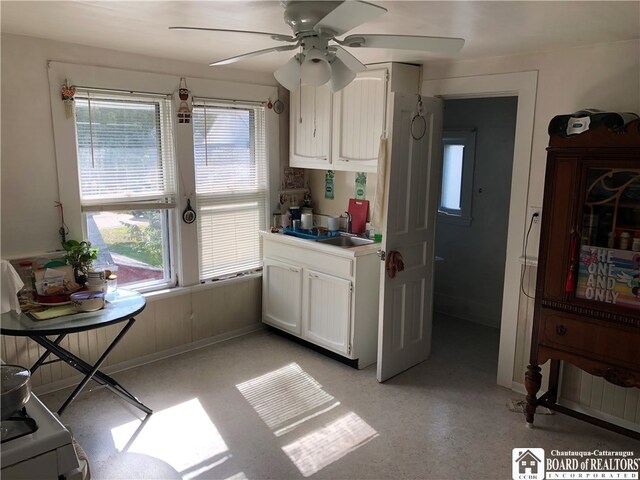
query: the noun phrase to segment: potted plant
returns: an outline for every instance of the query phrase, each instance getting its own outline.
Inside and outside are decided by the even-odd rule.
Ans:
[[[92,267],[93,261],[97,259],[97,248],[93,248],[90,242],[85,241],[68,240],[62,243],[62,246],[66,252],[64,258],[68,264],[72,266],[74,271],[74,275],[77,283],[81,285],[85,284],[87,280],[87,273]]]

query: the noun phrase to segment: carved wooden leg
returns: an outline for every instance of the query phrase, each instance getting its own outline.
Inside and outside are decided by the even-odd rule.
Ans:
[[[525,376],[525,387],[527,391],[525,411],[526,421],[529,427],[533,425],[535,411],[537,406],[537,394],[540,389],[542,376],[540,372],[541,371],[540,367],[534,364],[528,366]]]

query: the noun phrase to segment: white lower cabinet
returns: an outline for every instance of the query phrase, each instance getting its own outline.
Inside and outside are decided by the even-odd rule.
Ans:
[[[376,253],[378,246],[372,245],[347,249],[281,235],[264,232],[260,234],[263,240],[264,267],[263,276],[263,322],[357,362],[358,369],[375,363],[377,355],[378,312],[380,263]]]
[[[304,295],[303,336],[310,341],[326,348],[346,355],[350,354],[351,347],[350,342],[351,304],[352,282],[347,280],[307,269],[304,275],[304,287],[306,295]]]
[[[281,261],[265,258],[263,269],[263,318],[265,322],[293,334],[301,335],[301,316],[302,272],[302,268]]]

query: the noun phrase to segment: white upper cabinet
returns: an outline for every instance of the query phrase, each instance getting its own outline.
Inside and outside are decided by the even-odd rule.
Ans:
[[[290,97],[290,165],[294,167],[324,169],[331,169],[330,157],[331,137],[331,92],[328,85],[317,87],[302,85],[298,92],[291,92]]]
[[[385,133],[386,125],[388,70],[386,69],[368,70],[357,75],[354,81],[342,90],[333,95],[332,157],[331,157],[334,170],[340,170],[364,172],[376,172],[379,146],[381,134]]]
[[[300,92],[290,92],[290,167],[344,171],[377,172],[377,160],[381,136],[391,122],[391,114],[388,110],[388,100],[390,92],[414,94],[419,91],[419,66],[395,63],[386,63],[368,67],[366,71],[359,73],[349,85],[333,95],[328,85],[317,87],[302,85]]]

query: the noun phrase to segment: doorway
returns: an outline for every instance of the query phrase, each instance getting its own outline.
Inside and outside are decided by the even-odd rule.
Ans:
[[[525,361],[526,352],[521,352],[516,359],[517,333],[526,331],[526,319],[519,319],[520,283],[521,265],[520,258],[525,235],[525,221],[527,212],[531,158],[538,75],[537,71],[481,75],[465,77],[455,77],[425,80],[422,84],[422,95],[445,98],[464,98],[518,96],[518,106],[513,161],[506,260],[500,334],[500,342],[497,377],[497,384],[512,389],[519,389],[520,380],[514,381],[515,365]]]
[[[467,322],[483,325],[491,330],[473,327],[478,332],[483,332],[484,345],[477,347],[492,350],[484,353],[492,359],[494,370],[497,362],[502,310],[513,161],[518,98],[513,96],[482,98],[450,99],[444,100],[443,123],[443,164],[435,243],[436,265],[434,276],[434,347],[441,340],[437,335],[441,328],[464,329]],[[442,339],[451,337],[444,332]]]

